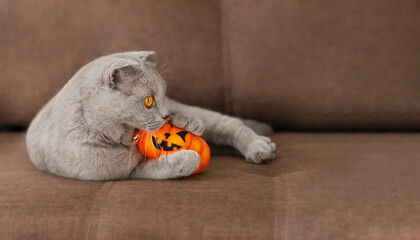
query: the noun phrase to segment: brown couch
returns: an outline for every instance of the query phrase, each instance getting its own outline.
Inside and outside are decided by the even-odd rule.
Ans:
[[[0,3],[0,179],[0,239],[420,239],[420,135],[413,131],[420,129],[420,2],[415,0],[383,1],[341,0],[300,1],[272,0],[191,0],[53,1],[5,0]],[[78,68],[98,56],[126,50],[156,50],[160,55],[161,66],[171,69],[166,75],[169,95],[181,101],[238,116],[263,120],[275,126],[277,133],[272,136],[278,147],[277,159],[269,165],[253,165],[233,156],[213,156],[205,173],[183,179],[166,181],[134,180],[99,182],[79,181],[57,177],[38,171],[30,162],[26,152],[24,131],[15,131],[27,126],[38,110],[59,90]]]

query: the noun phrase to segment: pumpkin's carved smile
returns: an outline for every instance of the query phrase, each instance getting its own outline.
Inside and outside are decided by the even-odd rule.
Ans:
[[[157,138],[154,136],[152,136],[152,141],[155,148],[159,150],[163,149],[163,151],[170,151],[177,150],[181,148],[181,146],[174,143],[171,144],[171,146],[168,146],[168,141],[166,140],[163,140],[159,143]],[[179,138],[180,136],[185,143],[185,137],[188,132],[186,131],[182,131],[175,133],[179,136]],[[164,135],[167,140],[170,137],[170,135],[169,133],[165,133]]]
[[[153,145],[159,150],[161,150],[161,148],[165,151],[171,151],[176,149],[180,149],[182,147],[178,145],[173,143],[172,144],[170,147],[167,144],[169,143],[165,140],[162,140],[159,144],[157,138],[153,136],[152,139]]]

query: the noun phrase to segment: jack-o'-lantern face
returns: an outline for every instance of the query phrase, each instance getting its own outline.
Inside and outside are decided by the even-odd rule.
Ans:
[[[137,144],[141,153],[147,158],[152,159],[156,159],[163,155],[167,155],[182,149],[187,149],[196,151],[200,156],[200,166],[193,174],[199,173],[203,171],[207,166],[209,161],[210,155],[210,150],[208,146],[204,140],[194,135],[189,132],[173,126],[169,124],[164,124],[162,128],[154,132],[140,131],[138,133],[139,138],[137,140]]]
[[[175,133],[178,136],[171,136],[171,133],[169,132],[164,133],[162,137],[162,135],[154,136],[152,136],[152,142],[154,147],[159,150],[165,151],[169,151],[178,150],[182,148],[182,145],[185,145],[186,141],[186,135],[189,133],[186,131],[179,131]],[[182,140],[182,142],[179,141]],[[177,139],[180,138],[182,139]]]
[[[187,149],[190,147],[191,143],[192,134],[188,132],[173,126],[169,124],[165,124],[162,128],[154,132],[142,132],[139,140],[139,144],[143,146],[141,151],[143,155],[149,158],[156,158],[162,155],[170,154],[181,149]]]

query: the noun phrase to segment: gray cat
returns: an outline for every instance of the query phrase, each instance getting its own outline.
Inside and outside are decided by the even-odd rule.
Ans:
[[[244,121],[205,109],[185,105],[165,97],[166,87],[165,82],[155,69],[156,53],[141,51],[120,53],[101,57],[84,66],[74,75],[57,95],[49,101],[33,120],[28,130],[26,139],[29,156],[34,165],[41,170],[61,176],[85,180],[108,180],[134,178],[167,179],[188,176],[198,168],[201,156],[191,150],[181,150],[170,155],[160,157],[158,160],[149,160],[142,156],[135,144],[135,128],[154,132],[166,122],[170,121],[174,125],[201,136],[211,144],[232,146],[245,156],[246,161],[259,164],[274,159],[276,146],[268,137],[257,135],[251,128],[258,132],[270,132],[270,126],[254,121]]]

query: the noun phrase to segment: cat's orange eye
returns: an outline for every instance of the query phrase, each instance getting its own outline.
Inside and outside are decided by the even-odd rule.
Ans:
[[[144,103],[146,107],[150,108],[154,101],[154,100],[152,96],[149,96],[145,98]]]

